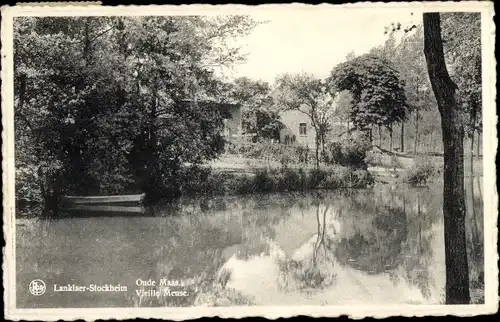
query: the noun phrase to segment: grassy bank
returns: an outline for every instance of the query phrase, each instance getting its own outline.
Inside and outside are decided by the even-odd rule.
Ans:
[[[159,194],[147,202],[154,204],[159,201],[170,201],[182,197],[240,195],[271,192],[286,192],[297,191],[302,192],[317,189],[364,188],[374,184],[374,178],[368,170],[339,166],[323,166],[319,169],[296,165],[292,167],[246,167],[239,169],[226,169],[207,167],[188,167],[179,172],[179,176],[173,184],[178,193],[172,194],[167,192]],[[18,206],[17,211],[18,217],[38,217],[42,212],[43,204],[37,202],[23,203],[18,200]]]
[[[255,169],[250,173],[233,173],[212,171],[204,173],[198,178],[185,187],[184,192],[185,195],[226,195],[247,194],[265,192],[306,191],[314,189],[362,188],[373,184],[373,178],[367,170],[355,169],[339,166],[330,166],[318,169],[296,168],[273,168],[269,169],[263,168]]]

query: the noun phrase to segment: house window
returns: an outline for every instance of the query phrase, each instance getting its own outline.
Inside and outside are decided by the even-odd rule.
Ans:
[[[307,124],[305,123],[300,123],[299,126],[299,134],[302,135],[307,135]]]

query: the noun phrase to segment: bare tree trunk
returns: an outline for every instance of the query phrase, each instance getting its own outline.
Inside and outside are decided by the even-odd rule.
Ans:
[[[325,158],[325,134],[323,130],[322,129],[321,136],[321,142],[322,154],[322,158]]]
[[[416,192],[417,200],[417,218],[419,218],[419,242],[418,244],[420,248],[422,237],[421,231],[422,233],[422,223],[421,212],[420,195],[419,191]]]
[[[319,168],[319,148],[320,144],[319,140],[320,140],[318,132],[316,130],[315,141],[315,146],[316,144],[315,152],[316,164],[316,168]]]
[[[470,149],[470,175],[472,179],[474,176],[474,132],[475,132],[473,128],[471,136]]]
[[[429,150],[430,152],[434,152],[433,149],[433,130],[431,130],[430,135],[429,146]]]
[[[401,121],[401,126],[400,147],[401,152],[404,152],[404,128],[405,124],[404,121]]]
[[[481,176],[479,176],[477,180],[478,184],[478,189],[479,199],[482,200],[482,193],[481,186],[482,180],[483,180]]]
[[[417,148],[419,137],[419,113],[418,108],[415,112],[415,133],[414,144],[414,148],[413,153],[416,154],[417,152]]]
[[[444,178],[443,201],[445,248],[446,278],[446,304],[470,304],[470,297],[465,225],[464,175],[463,158],[464,149],[463,144],[464,131],[460,112],[457,105],[455,94],[457,87],[449,76],[444,57],[439,13],[423,13],[424,37],[424,49],[429,77],[441,116],[442,136],[444,155]]]
[[[378,126],[379,142],[379,147],[382,148],[382,132],[381,127],[379,124]]]
[[[469,100],[471,101],[473,107],[471,115],[471,122],[472,126],[471,133],[470,160],[470,175],[473,179],[474,175],[474,139],[475,135],[476,119],[476,106],[477,106],[474,99]]]
[[[479,160],[481,155],[481,151],[480,147],[481,143],[481,138],[482,136],[479,130],[478,129],[478,133],[477,138],[478,138],[477,147],[477,159]]]
[[[316,210],[317,230],[318,234],[315,245],[314,244],[313,255],[313,267],[316,267],[317,254],[321,241],[321,225],[319,211],[320,213],[320,205],[318,202],[316,209]]]
[[[390,146],[389,151],[392,152],[393,150],[393,124],[391,123],[389,127],[390,141]]]

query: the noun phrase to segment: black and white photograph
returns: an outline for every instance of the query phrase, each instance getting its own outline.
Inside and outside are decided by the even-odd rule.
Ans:
[[[329,316],[342,314],[379,315],[486,314],[498,311],[497,229],[495,76],[493,2],[432,3],[426,5],[383,3],[343,5],[202,6],[70,7],[2,7],[2,78],[4,250],[4,286],[7,317],[30,319],[118,317],[123,307],[130,315],[171,318],[177,309],[188,318],[232,309],[228,316],[290,316],[286,308],[298,308],[299,314]],[[102,316],[92,309],[113,309]]]

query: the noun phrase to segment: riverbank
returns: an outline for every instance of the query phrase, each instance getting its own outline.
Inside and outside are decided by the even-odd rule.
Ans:
[[[367,153],[366,161],[367,169],[362,169],[337,165],[327,165],[321,164],[318,170],[314,163],[304,163],[293,162],[285,164],[272,159],[262,159],[243,157],[232,155],[223,155],[217,159],[197,167],[192,168],[187,164],[179,182],[179,188],[180,192],[177,196],[163,195],[158,196],[153,203],[157,201],[172,200],[180,196],[213,196],[240,195],[271,192],[307,191],[317,189],[326,189],[365,188],[375,184],[386,184],[413,183],[407,178],[413,176],[416,185],[426,185],[435,180],[440,181],[442,177],[443,158],[439,156],[413,156],[372,150]],[[41,211],[41,202],[34,202],[27,204],[23,204],[18,200],[18,217],[36,217]],[[470,158],[465,158],[464,170],[466,178],[470,176],[472,168],[475,177],[482,177],[482,159],[474,160],[473,168],[470,167]],[[427,166],[431,166],[432,173],[432,177],[427,179],[424,171],[416,165],[424,159]]]
[[[365,159],[368,171],[373,183],[384,184],[395,184],[403,182],[407,176],[417,175],[416,170],[423,165],[433,172],[430,181],[440,179],[443,167],[443,155],[417,155],[386,151],[375,148],[368,152]],[[235,174],[253,176],[257,170],[277,170],[282,168],[283,164],[271,158],[252,158],[235,155],[223,155],[223,156],[206,164],[205,167],[210,168],[214,173]],[[471,158],[466,156],[464,159],[464,176],[467,178],[471,177],[471,173],[475,177],[482,177],[483,170],[482,157],[478,158],[475,157],[471,167]],[[291,169],[309,171],[313,170],[316,166],[312,163],[291,163],[286,165],[286,168]],[[321,165],[321,169],[328,169],[328,166]]]
[[[340,166],[326,166],[321,168],[293,167],[267,168],[263,167],[257,168],[244,167],[237,169],[218,168],[213,171],[208,171],[197,179],[189,186],[185,187],[184,195],[231,195],[250,194],[264,192],[273,192],[306,191],[316,189],[363,188],[366,188],[374,183],[373,177],[368,170],[360,169],[356,169]]]

